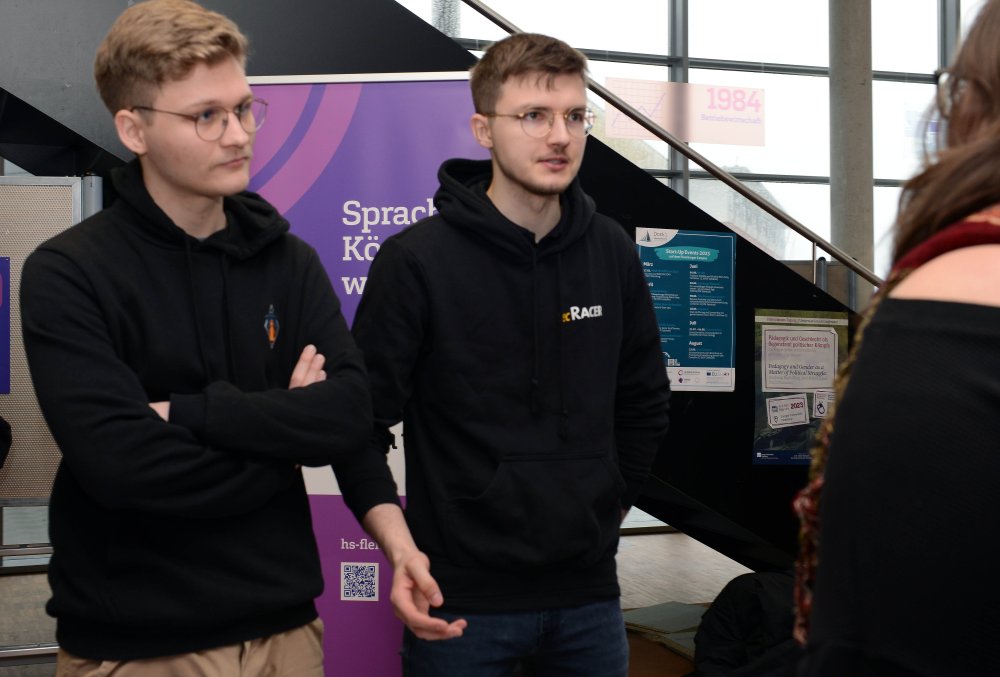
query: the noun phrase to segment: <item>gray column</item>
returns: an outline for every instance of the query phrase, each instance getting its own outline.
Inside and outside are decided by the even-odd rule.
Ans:
[[[848,253],[865,266],[873,269],[873,184],[871,21],[871,0],[829,0],[831,205],[831,242]]]
[[[669,52],[670,56],[677,58],[677,63],[670,68],[670,81],[674,82],[687,83],[689,79],[688,14],[688,0],[671,0],[670,9],[670,35]],[[683,196],[688,198],[690,190],[690,171],[688,158],[671,147],[669,154],[669,166],[671,170],[680,172],[679,176],[670,179],[670,187]],[[676,133],[675,129],[669,130]]]
[[[432,0],[432,25],[440,31],[452,38],[456,38],[460,37],[460,15],[459,0]]]

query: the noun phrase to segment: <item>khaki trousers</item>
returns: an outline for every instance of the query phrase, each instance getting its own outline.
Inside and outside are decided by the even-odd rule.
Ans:
[[[149,659],[122,661],[102,661],[80,658],[60,649],[57,658],[56,677],[323,677],[322,621],[318,618],[312,623],[272,636],[199,652]]]

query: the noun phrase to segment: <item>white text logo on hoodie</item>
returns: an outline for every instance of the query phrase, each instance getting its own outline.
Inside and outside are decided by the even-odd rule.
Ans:
[[[562,313],[562,322],[565,323],[586,319],[597,318],[602,316],[602,305],[589,306],[591,307],[572,306],[566,311]]]

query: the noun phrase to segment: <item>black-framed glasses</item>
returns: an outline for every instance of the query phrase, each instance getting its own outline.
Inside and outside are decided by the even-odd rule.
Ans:
[[[532,138],[543,138],[549,134],[554,124],[556,116],[553,112],[543,109],[533,109],[517,114],[487,113],[485,117],[505,117],[519,119],[523,132]],[[578,137],[585,137],[592,130],[595,119],[595,114],[590,108],[579,108],[560,114],[564,121],[567,131],[572,135]]]
[[[235,116],[243,130],[249,134],[254,133],[261,128],[265,119],[268,103],[264,99],[254,98],[242,103],[231,110],[218,106],[209,106],[198,113],[190,114],[164,110],[146,106],[133,106],[129,111],[142,110],[168,114],[189,119],[194,122],[196,134],[203,140],[211,142],[220,139],[228,126],[230,113]]]

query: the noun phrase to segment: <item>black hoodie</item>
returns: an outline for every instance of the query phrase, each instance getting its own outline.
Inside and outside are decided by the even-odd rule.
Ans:
[[[42,244],[25,263],[20,287],[24,342],[40,406],[62,454],[51,497],[50,534],[55,551],[48,571],[53,595],[46,609],[57,618],[57,641],[72,654],[95,659],[131,659],[189,652],[261,637],[302,625],[317,617],[313,600],[322,591],[322,578],[302,476],[296,465],[364,466],[371,411],[362,358],[349,333],[334,292],[314,250],[288,232],[288,223],[262,198],[248,192],[224,200],[228,227],[201,242],[187,235],[156,206],[145,189],[137,161],[112,176],[119,199],[106,210]],[[290,374],[303,348],[311,342],[327,357],[328,380],[289,391]],[[384,503],[389,497],[344,488],[354,503]],[[170,400],[170,422],[163,421],[147,403]]]
[[[431,558],[431,573],[442,586],[446,608],[458,611],[502,611],[575,605],[619,595],[614,559],[622,510],[634,502],[666,430],[669,389],[650,295],[634,245],[621,226],[597,212],[575,180],[562,197],[562,221],[541,241],[500,214],[485,193],[491,177],[489,161],[450,160],[441,167],[435,203],[439,213],[386,240],[372,265],[353,330],[369,369],[378,440],[388,441],[387,427],[404,421],[408,523],[420,548]]]

